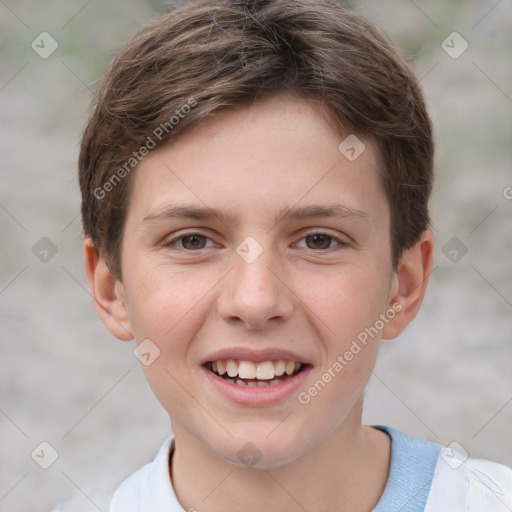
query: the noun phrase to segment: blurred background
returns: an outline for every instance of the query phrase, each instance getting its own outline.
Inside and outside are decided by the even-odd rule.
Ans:
[[[119,342],[102,325],[93,308],[84,269],[76,166],[80,136],[88,113],[91,94],[111,58],[128,36],[169,6],[163,1],[0,0],[0,315],[0,511],[48,511],[64,498],[73,497],[75,510],[109,510],[103,493],[114,489],[129,474],[151,460],[170,431],[168,417],[151,392],[133,353],[133,342]],[[351,4],[383,29],[402,48],[421,79],[435,126],[437,148],[435,189],[431,205],[436,242],[435,267],[422,312],[400,338],[385,343],[366,393],[365,424],[386,424],[409,434],[446,445],[455,442],[471,455],[512,465],[512,127],[512,3],[508,0],[457,1],[365,0]]]

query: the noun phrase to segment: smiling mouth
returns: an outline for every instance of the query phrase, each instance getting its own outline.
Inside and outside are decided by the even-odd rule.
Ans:
[[[260,362],[242,361],[231,359],[219,359],[221,360],[207,362],[204,366],[213,373],[227,382],[241,386],[252,387],[261,387],[274,386],[282,383],[294,377],[305,369],[309,365],[298,362],[281,360]]]

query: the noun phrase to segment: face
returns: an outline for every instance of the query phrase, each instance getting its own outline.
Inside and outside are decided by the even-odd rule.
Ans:
[[[362,393],[374,364],[382,332],[391,328],[396,311],[390,312],[399,287],[391,263],[389,207],[377,174],[378,154],[372,142],[362,139],[366,149],[352,162],[337,148],[348,134],[336,134],[316,103],[284,94],[256,102],[250,107],[237,107],[208,120],[168,146],[154,151],[142,161],[135,174],[122,245],[122,283],[116,283],[127,309],[131,330],[138,344],[144,340],[148,362],[159,355],[143,369],[155,394],[170,415],[175,436],[187,435],[210,452],[238,465],[250,441],[262,456],[260,466],[276,467],[298,459],[336,433],[360,423]],[[233,376],[232,382],[218,375],[224,365]],[[288,377],[285,366],[299,370]],[[270,386],[258,386],[258,381],[273,382]]]

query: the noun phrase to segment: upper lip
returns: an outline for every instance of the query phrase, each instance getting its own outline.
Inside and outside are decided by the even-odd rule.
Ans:
[[[200,364],[203,365],[209,362],[220,360],[232,359],[244,361],[259,362],[277,360],[281,360],[299,362],[305,364],[309,364],[307,360],[304,357],[297,354],[292,351],[275,348],[271,348],[262,350],[256,350],[243,347],[231,347],[218,350],[204,357]]]

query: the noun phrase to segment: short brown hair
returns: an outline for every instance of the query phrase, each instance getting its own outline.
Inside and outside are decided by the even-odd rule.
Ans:
[[[85,237],[90,237],[112,272],[121,280],[120,250],[130,191],[130,172],[153,145],[168,143],[210,115],[232,106],[251,103],[258,96],[288,91],[323,102],[339,129],[371,138],[379,147],[381,180],[390,206],[392,259],[395,269],[403,251],[413,246],[429,224],[428,200],[431,192],[433,173],[433,152],[432,127],[418,81],[403,57],[379,30],[363,17],[347,9],[337,0],[200,0],[188,1],[144,27],[122,47],[97,89],[92,112],[84,131],[79,160],[79,179],[82,196],[82,218]]]

